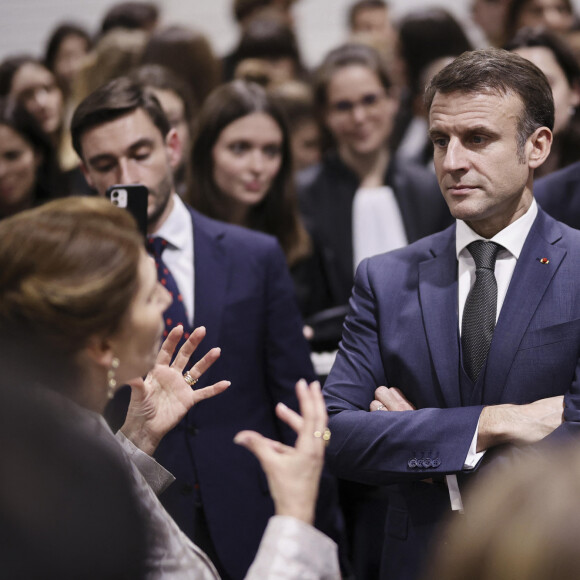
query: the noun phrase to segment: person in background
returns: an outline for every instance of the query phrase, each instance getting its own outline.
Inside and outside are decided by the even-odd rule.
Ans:
[[[209,217],[269,234],[277,238],[283,250],[292,275],[299,305],[304,316],[311,314],[324,300],[323,280],[316,279],[317,267],[312,262],[313,258],[310,240],[299,214],[293,180],[290,135],[281,109],[261,86],[243,81],[234,81],[217,88],[201,109],[192,149],[190,195],[192,206]]]
[[[174,180],[177,193],[183,198],[187,195],[187,166],[190,153],[192,137],[198,113],[198,108],[194,98],[187,84],[168,69],[159,65],[144,65],[135,70],[132,76],[136,81],[152,91],[158,99],[171,127],[176,130],[181,144],[181,157],[174,171]]]
[[[534,186],[536,199],[542,208],[550,215],[556,219],[576,229],[580,229],[580,161],[559,170],[555,171],[536,181]]]
[[[358,0],[351,5],[348,11],[347,22],[351,42],[360,42],[370,44],[383,55],[389,67],[393,64],[395,56],[395,49],[397,41],[397,31],[391,19],[389,4],[384,0]]]
[[[158,275],[173,291],[173,302],[164,317],[167,332],[182,323],[185,337],[198,325],[207,328],[206,343],[222,347],[221,359],[200,381],[200,386],[226,375],[234,386],[218,398],[205,401],[203,414],[194,407],[166,436],[156,451],[157,460],[177,477],[177,483],[166,490],[161,499],[182,530],[209,555],[224,578],[243,578],[251,563],[274,507],[257,460],[232,442],[235,435],[241,428],[257,430],[266,436],[293,444],[295,433],[275,414],[275,400],[297,409],[294,384],[299,378],[314,379],[308,345],[302,334],[302,322],[284,255],[276,238],[209,218],[184,204],[174,189],[173,171],[180,157],[180,142],[153,93],[127,78],[117,78],[88,96],[75,111],[71,126],[72,137],[88,180],[101,197],[112,184],[140,183],[148,187],[148,246],[159,264]],[[336,525],[336,511],[318,511],[318,525],[330,530]],[[324,506],[331,498],[323,491],[319,498]]]
[[[100,34],[104,35],[114,29],[119,28],[127,30],[142,30],[148,33],[152,33],[158,25],[160,15],[158,5],[152,2],[132,1],[127,2],[122,2],[113,4],[106,13],[102,20]]]
[[[73,23],[63,23],[53,30],[46,44],[44,62],[48,69],[53,72],[67,100],[71,96],[76,78],[83,65],[84,60],[92,47],[92,40],[88,32],[82,27]]]
[[[28,55],[7,57],[0,65],[0,95],[9,99],[23,107],[33,115],[52,144],[59,169],[63,176],[62,189],[59,195],[77,192],[78,183],[84,183],[78,169],[79,160],[72,147],[65,120],[64,96],[55,76],[40,60]]]
[[[319,162],[321,157],[321,133],[314,107],[313,91],[309,84],[299,81],[288,81],[270,89],[269,93],[277,102],[282,109],[287,119],[290,136],[294,171],[297,172]]]
[[[511,0],[507,13],[505,38],[508,42],[520,28],[527,27],[543,27],[555,33],[565,33],[570,31],[578,26],[578,20],[575,14],[571,0]]]
[[[471,14],[473,22],[477,25],[482,32],[486,42],[487,46],[502,47],[506,40],[505,36],[506,32],[506,23],[508,10],[511,0],[473,0],[471,7]]]
[[[209,93],[220,84],[221,76],[220,62],[215,55],[209,39],[203,34],[188,27],[175,25],[159,29],[151,36],[143,52],[140,65],[156,64],[167,68],[188,85],[197,105],[201,106]]]
[[[368,46],[360,44],[346,44],[330,52],[318,69],[314,81],[315,104],[330,145],[319,164],[300,172],[297,180],[301,212],[323,262],[323,275],[329,285],[330,295],[325,308],[346,307],[350,294],[356,268],[363,257],[401,246],[441,229],[450,223],[450,216],[439,194],[435,177],[423,167],[399,161],[392,152],[389,143],[397,106],[388,72],[378,52]],[[328,340],[336,348],[341,334],[342,317],[337,317],[333,337]]]
[[[302,61],[295,33],[289,25],[278,18],[270,16],[253,19],[244,30],[237,48],[224,63],[224,76],[225,80],[232,80],[237,77],[249,80],[265,79],[259,83],[265,86],[273,86],[291,80],[303,80],[308,76]]]
[[[400,104],[391,139],[391,145],[400,158],[424,165],[430,164],[432,157],[432,147],[427,135],[427,113],[424,106],[423,97],[426,83],[429,79],[428,69],[438,60],[441,64],[441,59],[457,56],[473,48],[463,28],[457,20],[449,11],[439,8],[427,8],[409,13],[399,24],[399,38],[397,54],[397,62],[398,76],[404,79],[403,86],[400,96]]]
[[[580,101],[580,66],[570,48],[555,34],[545,29],[531,28],[521,28],[505,46],[506,49],[519,54],[533,63],[546,75],[552,89],[555,107],[554,137],[551,151],[547,160],[534,175],[538,178],[580,160],[580,116],[578,108]]]
[[[187,362],[205,335],[205,328],[196,329],[170,362],[183,328],[175,328],[158,351],[164,324],[162,314],[172,297],[158,281],[153,260],[148,256],[132,215],[102,199],[77,197],[52,202],[3,221],[0,225],[0,336],[4,374],[21,377],[22,388],[37,392],[63,409],[72,423],[104,445],[127,475],[141,514],[147,514],[145,578],[218,580],[219,576],[207,556],[185,536],[161,505],[155,494],[173,481],[172,476],[151,458],[161,439],[191,407],[224,392],[231,384],[225,380],[201,389],[192,387],[220,356],[220,348],[213,348],[191,368]],[[264,465],[278,514],[271,520],[262,548],[246,578],[339,578],[335,544],[311,527],[324,451],[327,419],[319,385],[299,382],[296,388],[303,417],[283,406],[276,407],[279,416],[300,434],[295,447],[289,447],[250,431],[238,432],[234,442],[255,452]],[[116,438],[101,417],[107,403],[118,388],[129,381],[133,390],[127,418]],[[298,543],[299,549],[289,554],[287,543]],[[63,510],[58,519],[66,518],[68,509]],[[110,553],[103,559],[109,564]]]
[[[48,138],[32,115],[24,108],[7,99],[0,99],[0,220],[6,217],[40,204],[50,199],[64,195],[62,180],[56,162],[53,148]]]

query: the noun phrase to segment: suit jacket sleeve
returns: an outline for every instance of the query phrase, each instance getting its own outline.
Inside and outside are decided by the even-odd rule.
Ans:
[[[424,479],[433,475],[461,471],[483,406],[445,408],[437,398],[437,388],[426,347],[418,346],[425,336],[403,337],[401,332],[389,330],[389,316],[397,316],[400,309],[418,310],[418,306],[404,298],[413,292],[406,288],[407,277],[397,275],[396,253],[382,257],[381,269],[389,277],[372,280],[369,274],[369,260],[363,261],[357,272],[350,306],[337,359],[324,387],[324,392],[330,417],[332,437],[328,452],[329,463],[338,476],[370,484],[386,484],[409,479]],[[406,412],[369,412],[377,386],[397,386],[412,399],[419,410]],[[426,468],[417,468],[416,459],[429,459]],[[420,318],[417,324],[421,327],[420,314],[411,313],[412,319]],[[397,384],[388,384],[391,376],[397,376]],[[413,332],[410,328],[404,327],[405,335]]]

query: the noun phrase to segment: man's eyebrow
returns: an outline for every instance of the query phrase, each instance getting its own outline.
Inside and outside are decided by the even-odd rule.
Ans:
[[[153,139],[144,137],[138,140],[129,146],[128,152],[132,154],[133,153],[142,147],[151,147],[155,141]],[[117,156],[111,153],[103,153],[94,156],[88,159],[88,163],[92,165],[102,161],[115,161],[117,158]]]
[[[150,138],[145,137],[138,140],[134,143],[128,148],[128,151],[132,153],[142,147],[152,147],[154,143],[154,140]]]

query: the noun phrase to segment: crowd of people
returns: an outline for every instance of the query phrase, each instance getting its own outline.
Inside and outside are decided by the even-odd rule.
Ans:
[[[237,46],[221,59],[194,23],[165,25],[158,6],[149,2],[115,3],[93,32],[69,21],[50,32],[44,55],[10,54],[0,64],[0,359],[2,363],[0,441],[10,464],[0,486],[0,557],[13,578],[162,578],[406,580],[429,578],[535,579],[572,576],[578,556],[569,543],[577,513],[566,454],[574,455],[580,415],[579,233],[580,219],[580,21],[570,0],[472,0],[473,34],[444,7],[415,10],[395,20],[386,0],[357,0],[345,15],[345,43],[332,48],[312,70],[302,60],[291,0],[231,0],[240,33]],[[130,213],[107,201],[111,188],[138,184],[148,190],[145,240]],[[550,469],[564,498],[541,502]],[[54,517],[67,520],[60,534],[50,532]],[[547,530],[532,517],[539,501]],[[75,487],[69,505],[61,488]]]

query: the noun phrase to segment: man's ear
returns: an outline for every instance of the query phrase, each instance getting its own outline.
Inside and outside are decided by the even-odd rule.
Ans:
[[[101,337],[94,336],[89,338],[85,350],[86,355],[96,364],[104,369],[108,369],[111,367],[114,356],[114,350],[110,341]]]
[[[179,138],[178,134],[176,130],[172,128],[168,133],[165,139],[165,143],[168,156],[169,163],[171,168],[174,169],[178,166],[181,160],[182,152],[182,144]]]
[[[541,166],[547,158],[550,152],[553,139],[552,132],[546,127],[540,127],[535,130],[528,140],[527,145],[529,147],[528,164],[531,169],[535,169]]]
[[[80,167],[83,174],[86,180],[90,187],[95,188],[94,183],[91,178],[90,173],[85,164],[81,159]]]

